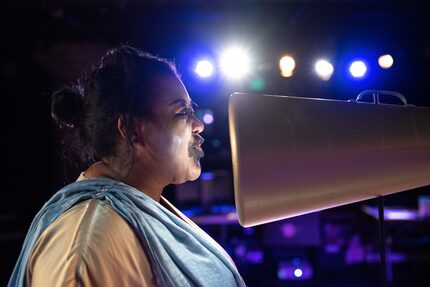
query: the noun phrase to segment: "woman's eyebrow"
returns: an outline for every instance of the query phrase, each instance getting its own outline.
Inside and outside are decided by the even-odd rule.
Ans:
[[[187,106],[187,101],[186,101],[182,99],[179,99],[175,100],[168,105],[170,106],[177,105],[181,104]]]
[[[197,102],[196,104],[193,100],[189,101],[189,102],[183,99],[178,99],[176,100],[175,100],[169,104],[169,106],[180,105],[187,106],[187,107],[189,106],[193,108],[194,109],[198,108]]]

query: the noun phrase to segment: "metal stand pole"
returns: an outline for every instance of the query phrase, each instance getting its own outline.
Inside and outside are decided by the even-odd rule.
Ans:
[[[380,246],[381,274],[381,286],[386,287],[387,287],[386,268],[386,256],[385,247],[386,241],[385,236],[384,215],[384,209],[383,196],[379,196],[378,199],[378,220],[379,230]]]

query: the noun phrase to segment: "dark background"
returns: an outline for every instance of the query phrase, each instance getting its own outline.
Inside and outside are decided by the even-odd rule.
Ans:
[[[0,285],[7,282],[18,255],[29,224],[36,213],[58,188],[76,178],[82,168],[62,160],[57,131],[50,117],[49,98],[53,90],[76,80],[92,67],[107,50],[120,44],[129,44],[146,51],[174,60],[190,95],[202,110],[211,109],[215,117],[214,124],[206,127],[204,134],[206,155],[202,162],[204,177],[197,181],[180,187],[173,186],[166,188],[166,196],[191,216],[228,250],[249,286],[379,286],[380,271],[377,220],[362,211],[364,206],[377,206],[374,199],[252,228],[242,228],[233,220],[227,220],[225,216],[234,211],[231,181],[231,163],[227,119],[227,106],[229,95],[236,91],[324,98],[344,100],[351,99],[364,89],[383,89],[401,92],[413,105],[430,106],[430,83],[427,70],[430,66],[430,10],[423,1],[346,0],[342,1],[245,1],[170,1],[119,1],[19,1],[2,1],[0,12],[1,30],[0,62],[2,107],[3,180],[0,215]],[[388,279],[390,286],[425,286],[428,276],[425,272],[430,263],[430,225],[428,220],[386,221],[389,247],[388,262]],[[249,48],[254,57],[254,71],[248,79],[238,83],[229,82],[217,74],[210,80],[199,80],[192,71],[193,63],[200,54],[217,58],[224,47],[233,42]],[[428,186],[384,197],[385,205],[417,210],[419,196],[429,194]],[[331,60],[335,68],[334,76],[327,82],[319,80],[313,72],[313,61],[324,56]],[[347,75],[348,64],[356,57],[363,57],[369,64],[368,76],[356,81]],[[294,78],[281,78],[277,61],[286,53],[294,55],[297,65]],[[301,280],[289,280],[287,274],[291,266],[312,269],[310,278]],[[394,66],[387,71],[377,67],[377,56],[389,52],[394,57]],[[254,80],[263,81],[264,86],[257,90],[251,85]]]

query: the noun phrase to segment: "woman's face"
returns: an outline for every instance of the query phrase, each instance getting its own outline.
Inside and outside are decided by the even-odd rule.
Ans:
[[[190,180],[194,180],[198,178],[201,172],[200,160],[204,155],[201,145],[204,140],[199,134],[203,131],[204,127],[203,123],[195,117],[194,113],[193,104],[182,82],[174,76],[162,76],[157,84],[159,88],[154,97],[154,101],[152,107],[152,114],[150,118],[143,126],[143,139],[146,156],[152,164],[151,169],[169,183],[178,184]]]

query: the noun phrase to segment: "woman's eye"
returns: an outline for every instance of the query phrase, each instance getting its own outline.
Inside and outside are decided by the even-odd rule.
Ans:
[[[178,113],[176,114],[182,116],[187,116],[187,110],[183,110]]]
[[[191,108],[187,108],[182,110],[176,115],[178,115],[182,117],[186,117],[190,116],[194,114],[194,110],[190,109]]]

